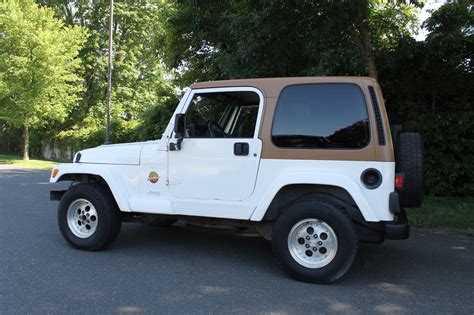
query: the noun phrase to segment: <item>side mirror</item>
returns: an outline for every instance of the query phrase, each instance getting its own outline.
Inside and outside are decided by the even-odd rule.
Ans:
[[[185,134],[186,120],[186,114],[179,113],[181,114],[176,114],[175,119],[174,130],[176,139],[177,138],[183,138]]]
[[[183,140],[185,134],[186,128],[186,115],[181,113],[180,114],[176,114],[175,119],[174,129],[176,141],[176,143],[170,143],[170,150],[172,151],[176,151],[181,150],[181,144]]]

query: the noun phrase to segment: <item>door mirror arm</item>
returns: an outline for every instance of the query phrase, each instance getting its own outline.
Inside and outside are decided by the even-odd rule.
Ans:
[[[172,142],[170,142],[170,146],[169,147],[170,151],[177,151],[181,150],[181,144],[183,140],[182,136],[181,138],[176,138],[176,143]]]

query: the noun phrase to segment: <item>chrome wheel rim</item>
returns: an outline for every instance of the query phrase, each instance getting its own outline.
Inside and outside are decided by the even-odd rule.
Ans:
[[[67,220],[68,226],[71,232],[76,236],[80,238],[87,238],[93,235],[97,228],[98,221],[98,217],[97,212],[95,208],[92,203],[85,199],[77,199],[71,203],[68,209],[67,214]]]
[[[308,218],[300,221],[293,226],[288,236],[288,248],[291,255],[298,264],[308,268],[321,268],[329,264],[334,258],[337,252],[338,244],[336,235],[331,227],[327,223],[322,220],[312,218]]]

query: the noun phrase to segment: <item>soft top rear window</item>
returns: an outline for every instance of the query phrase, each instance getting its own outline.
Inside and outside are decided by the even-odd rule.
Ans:
[[[364,96],[359,86],[349,83],[319,83],[315,84],[292,85],[283,89],[277,102],[272,129],[272,139],[275,145],[280,147],[295,148],[350,149],[364,148],[369,142],[369,125],[367,108]]]

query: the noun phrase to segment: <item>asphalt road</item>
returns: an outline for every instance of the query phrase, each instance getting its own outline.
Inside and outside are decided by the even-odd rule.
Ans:
[[[331,285],[313,285],[294,281],[281,272],[273,258],[270,243],[253,235],[238,235],[227,231],[205,230],[184,227],[156,228],[133,224],[124,224],[120,236],[110,249],[100,252],[88,252],[76,250],[68,246],[59,233],[56,221],[56,202],[49,202],[48,172],[15,170],[3,168],[0,172],[0,313],[105,313],[124,312],[208,314],[246,313],[300,314],[331,313],[357,314],[376,313],[386,314],[429,313],[474,314],[474,237],[414,230],[410,239],[405,241],[386,241],[382,246],[362,245],[358,256],[350,272],[341,281]]]

